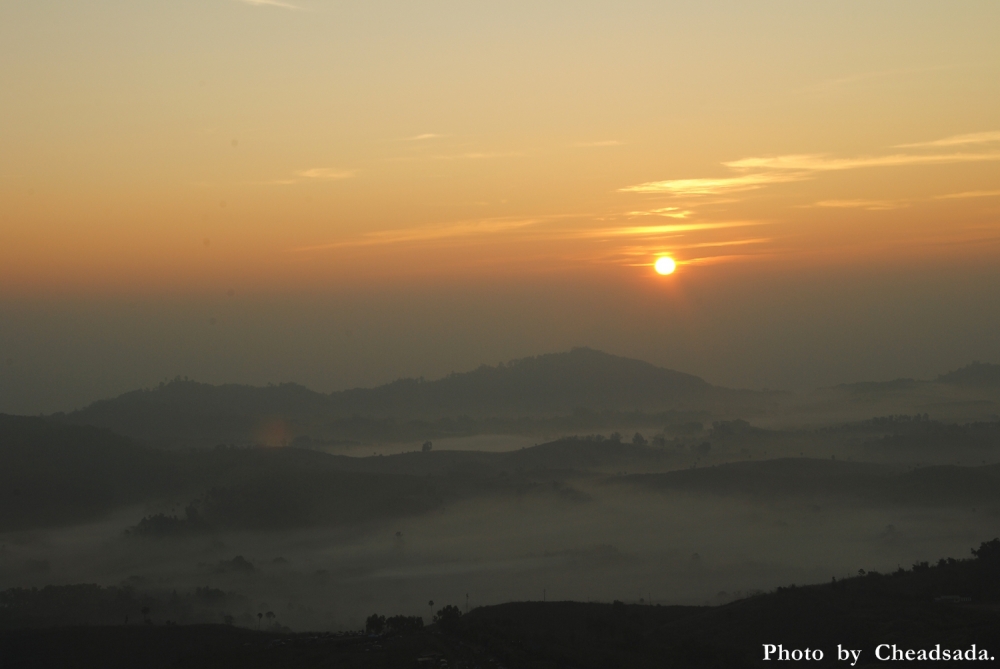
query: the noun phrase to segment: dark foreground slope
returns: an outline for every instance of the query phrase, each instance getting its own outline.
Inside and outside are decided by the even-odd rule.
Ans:
[[[982,544],[971,560],[942,560],[934,567],[925,563],[891,574],[871,573],[826,585],[784,588],[719,607],[683,607],[565,602],[522,602],[479,608],[462,617],[454,607],[439,611],[440,621],[430,628],[384,636],[257,633],[227,626],[150,626],[0,630],[0,666],[5,667],[275,667],[510,667],[599,669],[681,667],[717,668],[768,667],[778,658],[763,660],[767,644],[790,651],[822,651],[823,658],[807,663],[815,667],[882,666],[876,654],[891,655],[893,644],[900,651],[940,650],[964,655],[961,664],[967,665],[970,652],[987,667],[1000,652],[1000,539]],[[838,646],[861,652],[856,662],[838,658]],[[953,662],[909,662],[905,666],[950,666]]]
[[[1000,655],[1000,539],[982,544],[970,560],[941,560],[935,567],[924,563],[890,574],[870,573],[826,585],[784,588],[719,607],[662,607],[565,603],[518,603],[475,610],[456,627],[462,637],[505,658],[509,666],[602,668],[621,667],[770,667],[777,658],[764,661],[764,644],[782,645],[786,649],[820,649],[825,659],[808,663],[812,666],[846,666],[837,657],[838,646],[862,651],[856,666],[877,666],[876,648],[883,643],[903,649],[941,649],[967,651],[975,644],[992,658]]]

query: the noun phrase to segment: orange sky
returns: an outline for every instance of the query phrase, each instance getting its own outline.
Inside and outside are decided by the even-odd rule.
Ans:
[[[103,300],[193,300],[204,305],[230,292],[255,298],[364,300],[374,310],[408,293],[433,302],[442,291],[464,290],[503,311],[518,290],[560,292],[560,304],[601,284],[607,305],[647,294],[644,309],[703,290],[731,296],[755,276],[775,277],[775,300],[804,279],[825,287],[841,273],[897,271],[911,278],[934,266],[950,277],[942,289],[958,291],[972,269],[1000,261],[1000,7],[994,2],[697,3],[679,2],[388,2],[348,3],[330,0],[179,0],[168,3],[37,0],[0,5],[0,298],[6,304],[96,304]],[[569,344],[571,335],[537,335],[520,344],[471,349],[459,359],[435,352],[427,372]],[[372,375],[328,373],[325,387],[382,380],[420,367],[401,364]],[[656,277],[651,264],[663,253],[680,263],[672,277]],[[680,362],[648,345],[631,351],[667,364]],[[649,333],[611,337],[622,352]],[[15,339],[0,333],[0,346],[21,358]],[[234,363],[229,376],[260,380]],[[166,362],[139,382],[176,366]],[[9,315],[12,331],[28,325]]]

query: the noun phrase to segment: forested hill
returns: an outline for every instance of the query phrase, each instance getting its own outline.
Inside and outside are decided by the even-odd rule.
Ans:
[[[1000,365],[986,363],[974,362],[966,366],[938,377],[937,381],[956,385],[1000,388]]]
[[[403,380],[373,389],[356,389],[330,395],[338,410],[367,415],[400,415],[423,416],[464,415],[476,416],[506,414],[519,415],[564,414],[581,407],[596,410],[661,410],[683,406],[734,392],[712,386],[696,376],[662,368],[637,360],[616,356],[586,348],[576,348],[567,353],[542,355],[495,366],[483,366],[471,372],[455,373],[437,381]]]
[[[584,408],[593,411],[642,411],[697,410],[719,407],[752,407],[766,403],[768,394],[717,388],[698,377],[582,347],[566,353],[544,355],[450,375],[439,380],[405,379],[371,389],[358,389],[322,394],[293,383],[260,387],[233,385],[216,386],[179,379],[153,389],[133,391],[113,399],[100,401],[60,418],[68,422],[110,428],[119,433],[153,441],[179,443],[193,437],[210,442],[255,438],[255,433],[277,423],[291,435],[334,435],[339,431],[334,421],[360,417],[399,420],[433,420],[449,417],[538,417],[567,415]]]

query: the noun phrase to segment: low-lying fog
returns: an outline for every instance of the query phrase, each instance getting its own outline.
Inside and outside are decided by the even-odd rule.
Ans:
[[[481,435],[441,438],[432,440],[432,448],[437,451],[457,451],[504,452],[532,446],[564,436],[559,434],[536,436],[506,435]],[[316,449],[333,454],[355,457],[363,457],[375,455],[392,455],[421,450],[423,442],[413,442],[364,444],[352,443],[322,445]]]
[[[998,513],[984,509],[873,507],[854,502],[760,502],[742,498],[640,490],[593,479],[513,497],[462,502],[427,514],[373,526],[338,529],[227,533],[184,539],[142,539],[122,534],[149,510],[135,507],[96,523],[55,530],[0,535],[0,578],[4,587],[84,583],[134,586],[137,590],[188,591],[205,585],[246,596],[244,603],[228,605],[238,624],[254,624],[257,611],[273,610],[278,622],[294,629],[336,630],[361,628],[370,613],[422,615],[427,622],[441,605],[476,606],[516,600],[646,601],[661,604],[713,604],[777,586],[821,582],[856,574],[859,569],[888,571],[920,561],[967,556],[971,547],[998,534]],[[484,437],[479,446],[500,449],[500,442]],[[465,449],[473,440],[460,440]]]

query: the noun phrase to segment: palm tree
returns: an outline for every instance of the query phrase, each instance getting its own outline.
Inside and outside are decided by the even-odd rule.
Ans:
[[[257,615],[258,619],[258,630],[260,629],[261,621],[263,614],[259,612]]]

